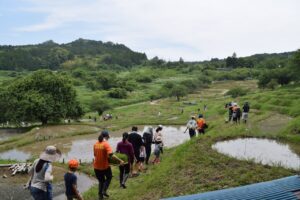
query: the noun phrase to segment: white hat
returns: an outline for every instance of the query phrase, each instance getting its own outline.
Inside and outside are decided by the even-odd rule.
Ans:
[[[51,162],[53,162],[57,160],[61,157],[61,153],[60,150],[59,150],[54,146],[47,146],[44,151],[40,155],[40,159]]]

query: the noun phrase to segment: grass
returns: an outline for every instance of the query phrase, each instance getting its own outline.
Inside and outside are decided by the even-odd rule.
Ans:
[[[248,95],[234,100],[240,102],[249,101],[251,105],[255,103],[259,110],[252,110],[250,116],[250,123],[246,125],[242,124],[238,126],[224,123],[224,118],[228,116],[223,107],[224,103],[233,100],[218,94],[213,94],[212,90],[219,91],[223,91],[222,84],[216,86],[200,92],[201,95],[194,94],[185,99],[189,101],[196,101],[197,105],[186,106],[171,99],[161,100],[155,108],[146,103],[132,106],[112,111],[116,114],[123,116],[122,123],[113,122],[120,128],[124,124],[151,124],[171,124],[167,119],[174,115],[179,116],[177,120],[172,121],[173,124],[184,124],[190,115],[197,112],[197,109],[204,104],[208,104],[208,110],[205,114],[210,127],[207,135],[192,140],[175,148],[170,149],[165,152],[163,156],[163,162],[158,166],[150,166],[146,173],[137,178],[128,180],[128,188],[125,190],[120,189],[118,185],[118,170],[114,168],[114,172],[115,176],[110,189],[111,199],[156,199],[221,189],[238,186],[280,178],[298,173],[297,171],[280,167],[281,166],[273,167],[255,163],[251,161],[241,161],[218,153],[211,149],[211,145],[218,141],[244,137],[258,137],[275,139],[285,143],[289,143],[294,151],[299,154],[300,150],[299,146],[300,138],[298,134],[300,129],[299,116],[294,110],[294,105],[299,105],[300,94],[297,92],[300,88],[284,88],[274,91],[259,91],[254,87],[247,88],[252,92]],[[97,196],[97,187],[93,187],[92,189],[85,193],[85,199],[95,199]],[[273,126],[275,122],[276,130],[267,131],[261,126]],[[93,175],[92,166],[86,166],[83,170]],[[295,113],[290,120],[285,120],[290,113]],[[178,108],[184,108],[184,114],[179,114]],[[162,116],[158,118],[156,114],[158,110],[162,112]],[[238,83],[224,83],[233,86]],[[249,87],[248,83],[244,82],[244,86]],[[273,119],[274,113],[278,117]],[[201,103],[198,101],[201,96]],[[277,121],[281,122],[276,126]]]
[[[249,81],[241,82],[229,81],[215,83],[208,88],[198,91],[184,98],[179,102],[172,98],[164,99],[153,102],[142,102],[113,109],[107,112],[119,117],[108,121],[86,122],[92,126],[106,127],[111,131],[137,125],[161,124],[166,125],[184,125],[191,115],[198,114],[198,109],[203,109],[203,104],[207,105],[208,109],[204,114],[209,126],[208,133],[204,136],[198,137],[177,147],[166,150],[162,156],[163,160],[158,166],[149,166],[147,172],[136,178],[129,180],[127,190],[120,189],[118,183],[118,167],[113,167],[114,178],[109,190],[111,200],[118,199],[130,200],[147,199],[154,199],[202,192],[227,188],[270,180],[295,174],[297,171],[280,167],[272,167],[247,161],[241,161],[218,153],[210,148],[214,142],[243,137],[256,137],[276,139],[291,144],[291,148],[300,155],[299,143],[300,139],[299,133],[300,127],[300,115],[298,106],[300,102],[300,86],[285,87],[272,91],[257,90],[256,81]],[[227,116],[227,111],[223,108],[226,102],[235,101],[241,104],[246,101],[250,102],[251,109],[249,123],[239,125],[225,124],[224,120]],[[248,95],[234,99],[224,95],[226,90],[239,86],[248,90]],[[92,200],[97,198],[97,187],[95,186],[84,194],[85,199]],[[23,144],[33,136],[28,133],[25,138],[14,138],[12,144],[17,145]],[[92,164],[81,165],[80,170],[94,176]],[[278,121],[283,122],[278,124],[276,130],[266,131],[261,126],[271,126]],[[70,132],[61,137],[72,138],[74,134]],[[182,102],[195,102],[195,105],[187,105]],[[281,121],[288,116],[292,116],[288,121]],[[88,113],[87,115],[95,116],[95,113]],[[273,119],[274,112],[278,118]],[[0,148],[6,144],[0,144]],[[180,109],[184,110],[183,115]],[[162,113],[159,117],[158,112]]]

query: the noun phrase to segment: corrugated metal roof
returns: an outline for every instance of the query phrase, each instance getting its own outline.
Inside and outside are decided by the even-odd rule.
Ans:
[[[299,200],[295,192],[300,190],[300,180],[299,176],[291,176],[289,177],[283,178],[271,181],[254,184],[239,187],[209,192],[191,195],[169,198],[164,200],[252,200],[256,199],[271,200]]]

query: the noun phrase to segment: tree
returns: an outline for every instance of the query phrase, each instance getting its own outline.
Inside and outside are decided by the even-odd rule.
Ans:
[[[290,68],[293,73],[293,76],[294,80],[299,81],[300,79],[300,49],[298,49],[293,56],[291,60],[289,66],[290,64]]]
[[[90,110],[93,111],[97,111],[97,112],[99,116],[103,114],[103,112],[110,109],[111,107],[108,102],[102,99],[98,96],[94,96],[91,101],[89,107],[90,105]]]
[[[127,93],[125,89],[123,88],[112,88],[109,92],[109,94],[108,92],[109,97],[113,98],[117,98],[122,99],[127,97]]]
[[[28,76],[11,83],[10,85],[3,89],[2,95],[0,95],[2,101],[6,99],[11,99],[4,104],[5,108],[4,112],[5,120],[10,121],[14,121],[15,123],[19,123],[23,121],[32,122],[40,121],[42,124],[46,124],[50,121],[57,121],[61,119],[70,118],[76,119],[83,115],[83,111],[79,103],[76,98],[76,92],[70,84],[70,80],[60,75],[48,70],[39,70]]]
[[[186,87],[182,85],[175,85],[173,86],[175,87],[171,88],[170,93],[171,96],[175,96],[177,99],[177,101],[180,101],[180,97],[185,97],[183,96],[187,95],[187,91],[188,91]]]

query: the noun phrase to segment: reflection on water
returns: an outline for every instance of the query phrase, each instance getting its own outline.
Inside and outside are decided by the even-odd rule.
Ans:
[[[62,155],[61,162],[64,158],[65,161],[69,160],[73,158],[81,159],[82,162],[91,162],[93,159],[93,146],[97,141],[97,139],[87,140],[82,139],[80,140],[76,140],[69,144],[65,144],[65,148],[70,148],[70,151]],[[185,132],[185,127],[179,127],[165,126],[162,131],[165,147],[172,147],[180,144],[189,139],[189,135],[187,134],[183,134],[184,130]],[[116,150],[117,143],[121,141],[123,139],[120,137],[111,137],[108,141],[114,151]],[[141,135],[143,134],[143,131],[141,131],[137,132]],[[145,130],[147,126],[142,130]]]
[[[7,152],[0,153],[0,159],[12,160],[16,160],[24,162],[24,161],[28,160],[31,156],[31,154],[29,153],[25,153],[25,152],[14,149],[13,150],[5,151]]]
[[[0,141],[5,140],[9,138],[20,134],[26,132],[26,129],[16,128],[17,129],[11,128],[1,128],[0,131]]]
[[[220,142],[216,143],[211,147],[221,153],[240,159],[252,160],[255,162],[269,165],[274,166],[281,166],[287,168],[296,169],[294,170],[300,169],[300,159],[298,155],[291,151],[288,145],[279,143],[275,140],[252,138],[246,138],[242,139],[238,139]]]
[[[91,162],[93,159],[93,146],[97,141],[97,136],[93,139],[75,139],[67,143],[57,143],[57,147],[61,149],[63,153],[60,161],[67,161],[73,158],[79,159],[83,162]],[[173,147],[182,143],[189,139],[189,133],[184,134],[185,127],[164,126],[162,131],[165,147]],[[12,150],[0,154],[1,159],[3,155],[7,159],[12,159],[16,160],[23,161],[29,158],[31,154],[16,150]],[[117,144],[123,139],[120,137],[111,137],[108,141],[112,147],[115,152]],[[35,148],[30,149],[34,155],[37,153]],[[149,126],[145,126],[138,134],[143,134],[143,130]]]
[[[82,173],[76,173],[77,179],[77,185],[78,189],[81,194],[85,192],[91,187],[95,184],[97,183],[97,181],[86,175]],[[65,194],[61,194],[55,197],[54,196],[54,200],[65,200],[66,198]]]

